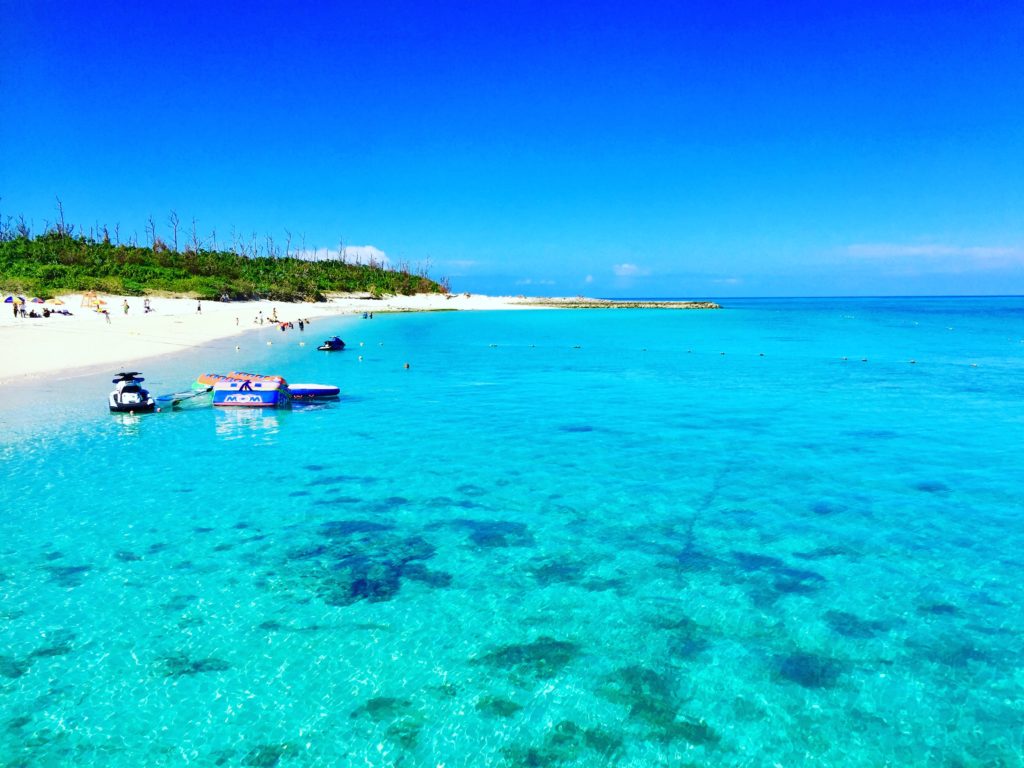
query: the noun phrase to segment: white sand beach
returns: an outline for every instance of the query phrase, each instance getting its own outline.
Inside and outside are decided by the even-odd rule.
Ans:
[[[67,309],[72,316],[56,315],[41,319],[14,317],[11,304],[0,304],[0,385],[45,374],[66,376],[100,367],[135,368],[146,358],[200,348],[259,327],[258,319],[261,315],[267,323],[275,315],[279,321],[296,323],[300,318],[313,320],[314,329],[317,318],[349,314],[414,311],[536,309],[545,307],[526,297],[498,297],[469,294],[394,296],[376,300],[362,295],[338,296],[321,303],[294,303],[263,301],[235,302],[198,302],[194,299],[149,297],[152,312],[144,312],[144,298],[102,295],[108,315],[83,305],[82,294],[60,296],[64,304],[49,309]],[[45,305],[29,304],[27,308],[41,312]],[[122,310],[125,300],[129,306],[127,314]]]

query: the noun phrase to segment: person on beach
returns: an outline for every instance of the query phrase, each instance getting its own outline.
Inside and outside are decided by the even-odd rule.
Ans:
[[[123,313],[127,316],[129,312],[129,304],[126,299],[123,302]]]
[[[111,324],[110,314],[109,310],[104,309],[102,312],[105,317],[107,325]]]
[[[201,314],[201,302],[197,301],[197,314]]]
[[[304,329],[304,321],[300,318],[298,321],[300,332],[305,330]]]
[[[12,303],[12,309],[14,318],[17,319],[18,315],[18,306],[16,303]]]
[[[144,313],[148,313],[152,311],[153,311],[148,298],[147,298],[145,299],[144,300]]]

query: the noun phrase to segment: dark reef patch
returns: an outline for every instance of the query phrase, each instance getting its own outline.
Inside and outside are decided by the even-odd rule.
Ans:
[[[336,520],[323,523],[319,529],[320,535],[330,538],[341,538],[361,534],[392,530],[395,526],[388,524],[365,520]]]
[[[811,510],[815,515],[822,516],[829,516],[842,513],[846,511],[846,508],[840,505],[827,501],[818,501],[812,505]]]
[[[408,700],[390,697],[376,697],[368,700],[352,712],[350,718],[355,719],[364,717],[377,721],[393,719],[405,714],[410,708],[412,703]]]
[[[420,582],[434,588],[446,588],[450,586],[453,578],[450,573],[443,571],[437,571],[431,570],[421,563],[408,563],[402,568],[401,575],[408,580]]]
[[[487,494],[488,490],[481,486],[470,483],[466,483],[458,486],[456,490],[461,494],[473,497],[479,497]]]
[[[124,550],[120,550],[115,553],[116,559],[122,562],[134,562],[139,561],[143,558],[130,551]]]
[[[257,768],[274,768],[286,754],[288,752],[294,749],[293,745],[286,743],[281,744],[266,744],[257,746],[248,752],[243,759],[243,765],[250,766]]]
[[[594,431],[594,427],[587,425],[559,425],[559,430],[566,433],[588,433]]]
[[[505,748],[501,751],[509,765],[526,768],[540,768],[546,766],[579,765],[582,756],[588,751],[598,754],[601,758],[601,764],[614,764],[622,747],[622,738],[600,728],[585,729],[570,720],[558,722],[545,737],[541,745],[526,747],[516,745]]]
[[[765,570],[775,570],[785,567],[785,562],[778,558],[770,556],[747,552],[733,551],[732,554],[734,560],[741,569],[747,572],[753,572]]]
[[[193,527],[193,531],[198,534],[203,534],[213,532],[215,529],[211,527],[201,526],[203,527]]]
[[[472,661],[471,663],[486,665],[496,669],[500,669],[513,676],[547,679],[554,677],[565,667],[582,655],[582,647],[573,642],[557,640],[547,636],[542,636],[531,642],[504,645]]]
[[[92,565],[79,565],[77,566],[47,566],[43,567],[50,573],[50,581],[57,584],[62,587],[69,588],[80,586],[83,582],[85,577],[92,569]]]
[[[526,570],[533,576],[540,586],[544,587],[554,584],[576,584],[582,581],[587,572],[588,564],[584,561],[567,558],[535,558],[526,566]]]
[[[475,709],[485,715],[506,718],[511,717],[521,710],[521,706],[507,699],[492,697],[484,697],[477,702]]]
[[[306,490],[297,490],[289,493],[288,496],[294,498],[309,496],[310,492]]]
[[[320,499],[313,502],[314,504],[324,506],[359,503],[363,501],[361,498],[352,496],[333,496],[324,499]]]
[[[378,479],[374,477],[349,475],[341,474],[321,478],[317,478],[309,483],[309,485],[319,486],[320,485],[336,485],[353,483],[366,485],[378,483]]]
[[[596,691],[598,696],[627,708],[630,720],[653,730],[648,737],[667,742],[682,739],[694,745],[712,745],[721,740],[717,732],[702,720],[682,715],[680,711],[685,702],[676,692],[677,686],[671,675],[638,665],[620,668],[605,678]]]
[[[777,656],[774,660],[774,670],[778,677],[806,688],[828,688],[833,687],[837,684],[842,673],[842,667],[833,659],[815,654],[802,652]]]
[[[960,611],[958,607],[952,604],[946,603],[930,603],[918,607],[917,612],[920,615],[949,616],[958,615]]]
[[[837,633],[846,637],[860,639],[868,639],[877,636],[880,632],[887,631],[888,626],[885,622],[864,620],[851,613],[840,611],[830,610],[824,614],[823,618],[830,628]]]
[[[940,637],[932,637],[925,639],[908,638],[905,642],[905,646],[914,652],[920,658],[955,669],[962,669],[967,667],[970,662],[978,662],[987,663],[990,659],[988,654],[980,650],[971,642],[962,637],[948,635]]]
[[[182,677],[211,672],[219,672],[229,670],[232,666],[227,662],[217,658],[190,659],[184,652],[165,657],[160,660],[165,668],[165,677]]]
[[[10,656],[0,655],[0,677],[4,677],[10,679],[16,679],[21,677],[28,672],[31,666],[31,662],[27,660],[14,658]]]
[[[285,562],[299,565],[303,579],[312,591],[328,605],[345,606],[361,601],[380,602],[392,599],[400,590],[403,579],[415,580],[433,587],[446,587],[452,579],[449,574],[429,570],[415,562],[433,558],[436,548],[420,536],[401,537],[394,532],[394,526],[367,520],[337,520],[323,523],[318,530],[324,542],[289,550]]]
[[[73,642],[75,638],[74,633],[62,631],[53,633],[50,644],[41,647],[31,652],[30,657],[35,658],[45,658],[61,656],[72,653],[74,650]]]
[[[63,558],[64,556],[63,552],[59,551],[51,551],[44,554],[44,560],[52,562],[52,561]]]
[[[793,552],[793,556],[799,559],[806,560],[814,560],[842,556],[854,556],[858,554],[854,549],[840,545],[827,545],[807,551],[801,551]]]
[[[198,599],[198,595],[192,594],[179,594],[173,596],[161,606],[165,611],[172,612],[179,612],[184,610]]]
[[[949,486],[942,482],[936,481],[920,481],[922,482],[915,483],[913,487],[919,491],[932,494],[944,494],[950,491]]]
[[[5,726],[8,731],[13,731],[18,730],[31,723],[32,719],[30,715],[20,715],[12,718],[6,721]]]
[[[448,525],[469,531],[469,538],[473,545],[483,548],[529,547],[534,546],[534,538],[528,527],[522,523],[510,521],[494,521],[462,518],[451,521]]]

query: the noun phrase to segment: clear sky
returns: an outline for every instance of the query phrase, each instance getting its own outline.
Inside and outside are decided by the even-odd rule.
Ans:
[[[0,0],[0,214],[24,214],[38,229],[53,220],[58,196],[69,220],[87,228],[103,223],[144,239],[145,220],[152,214],[165,238],[169,211],[223,243],[237,233],[293,237],[292,247],[374,246],[394,262],[429,263],[432,277],[448,276],[454,290],[559,295],[682,296],[1024,293],[1024,4],[1017,2],[676,2],[668,3],[446,2],[278,3],[142,2],[95,3]]]

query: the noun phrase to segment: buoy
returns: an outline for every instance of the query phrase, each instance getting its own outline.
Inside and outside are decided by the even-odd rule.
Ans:
[[[970,363],[971,367],[976,368],[978,367],[976,363]]]
[[[358,361],[363,361],[363,357],[361,355],[359,356],[358,357]]]
[[[272,346],[273,342],[272,341],[268,341],[266,342],[267,346]]]
[[[299,342],[299,346],[302,347],[306,346],[305,345],[305,342]]]
[[[916,360],[911,359],[909,362],[911,364],[916,364]]]
[[[236,345],[235,348],[236,351],[238,351],[240,350],[240,346]]]
[[[847,361],[849,359],[845,356],[844,356],[840,359],[843,361]]]
[[[760,358],[765,356],[763,352],[761,353],[759,353]]]
[[[497,346],[498,345],[493,343],[488,345],[490,346],[488,347],[492,348],[496,348]]]
[[[410,365],[407,361],[404,365],[405,370],[410,368]]]
[[[576,345],[572,348],[576,349],[580,349],[581,347],[580,345]]]
[[[361,347],[365,346],[364,345],[364,342],[360,342],[359,345]]]
[[[867,362],[868,360],[867,358],[863,358],[862,357],[861,362]]]

